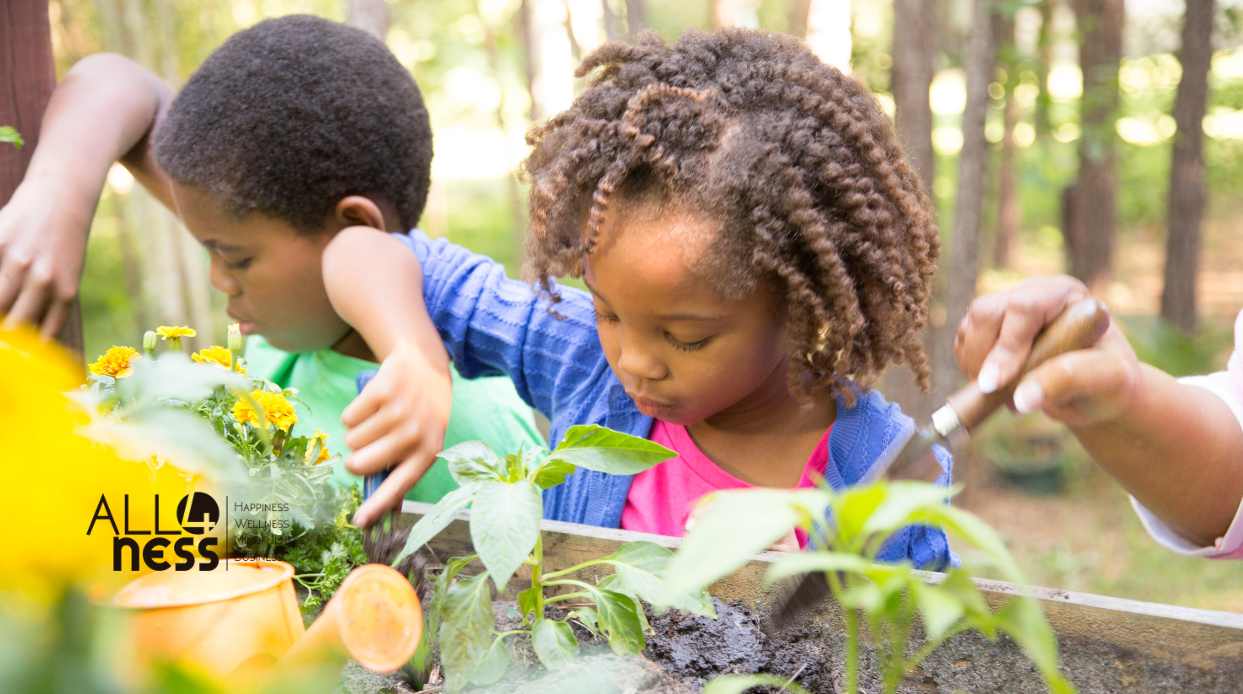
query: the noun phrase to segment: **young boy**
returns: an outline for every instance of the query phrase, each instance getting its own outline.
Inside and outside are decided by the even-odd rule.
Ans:
[[[61,301],[50,301],[50,293],[19,291],[26,284],[80,271],[87,230],[108,168],[117,160],[180,218],[211,255],[211,284],[228,296],[228,313],[250,337],[246,353],[251,373],[300,390],[299,418],[306,431],[325,430],[335,453],[353,449],[350,466],[376,459],[402,461],[355,520],[365,526],[419,480],[406,498],[434,502],[455,486],[443,463],[432,463],[442,447],[477,439],[502,452],[541,442],[528,409],[505,379],[466,380],[453,373],[440,343],[422,346],[438,359],[403,360],[403,345],[420,339],[397,330],[363,339],[335,313],[324,287],[321,252],[342,228],[360,225],[400,233],[416,226],[427,198],[432,145],[427,113],[416,83],[381,42],[361,31],[311,16],[291,16],[265,21],[230,38],[203,63],[176,98],[148,71],[118,56],[96,55],[76,64],[52,97],[28,175],[0,216],[0,311],[29,317],[49,313],[44,325],[60,322]],[[362,431],[347,439],[339,416],[356,393],[356,377],[386,361],[377,378],[412,395],[375,419],[401,424],[405,436],[376,438]],[[353,477],[340,465],[337,475],[344,482]],[[416,397],[422,391],[444,397]]]

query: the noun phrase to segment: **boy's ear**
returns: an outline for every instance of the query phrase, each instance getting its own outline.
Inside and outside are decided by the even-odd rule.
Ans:
[[[341,228],[352,226],[366,226],[382,231],[386,231],[386,221],[383,213],[379,206],[369,198],[357,195],[351,195],[340,200],[335,207],[334,216]]]

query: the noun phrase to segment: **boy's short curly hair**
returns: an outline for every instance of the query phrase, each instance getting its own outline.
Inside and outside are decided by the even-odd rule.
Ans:
[[[888,119],[864,87],[816,58],[804,45],[788,37],[744,29],[711,33],[689,32],[671,47],[651,33],[632,44],[608,43],[584,59],[577,76],[595,74],[594,80],[569,109],[527,135],[534,149],[524,166],[532,184],[528,257],[537,280],[550,291],[552,276],[581,274],[583,258],[594,249],[607,209],[618,201],[671,205],[719,221],[722,230],[699,271],[725,295],[737,297],[755,289],[757,281],[771,281],[782,293],[791,348],[790,386],[799,394],[840,393],[851,399],[846,382],[869,385],[889,363],[906,362],[926,389],[930,373],[919,335],[927,323],[930,286],[940,243],[931,206],[918,178],[905,161]]]
[[[316,17],[293,15],[264,21],[231,37],[205,60],[176,97],[153,138],[158,162],[175,181],[213,193],[238,216],[256,211],[282,219],[307,232],[321,227],[341,198],[355,194],[379,197],[395,206],[404,228],[413,227],[421,216],[429,188],[432,136],[427,112],[417,83],[380,40],[360,30]]]

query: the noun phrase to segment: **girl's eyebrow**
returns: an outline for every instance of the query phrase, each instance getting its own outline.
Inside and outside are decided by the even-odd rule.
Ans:
[[[690,313],[671,313],[669,314],[658,314],[656,318],[663,321],[694,321],[707,322],[724,320],[725,316],[721,315],[709,315]],[[592,285],[584,275],[582,279],[590,292],[606,304],[610,302],[597,290]]]

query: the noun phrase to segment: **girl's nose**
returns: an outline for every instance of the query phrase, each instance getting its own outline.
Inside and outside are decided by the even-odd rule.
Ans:
[[[667,369],[663,362],[655,356],[651,350],[645,350],[633,340],[628,340],[623,336],[618,362],[618,368],[631,378],[641,381],[658,381],[664,379],[668,374]]]

